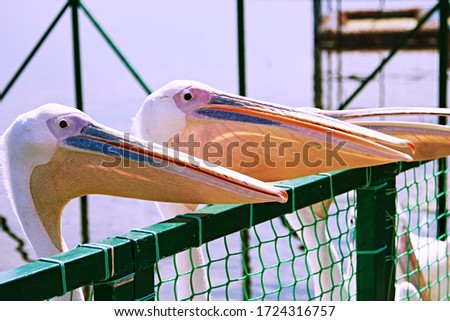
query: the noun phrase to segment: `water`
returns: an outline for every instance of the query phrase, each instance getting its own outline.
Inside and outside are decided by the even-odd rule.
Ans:
[[[173,79],[195,79],[229,92],[237,93],[237,49],[235,3],[227,0],[155,1],[86,1],[85,4],[151,88],[156,89]],[[247,95],[256,98],[294,106],[313,106],[313,60],[312,5],[310,1],[275,0],[253,1],[246,1]],[[146,95],[117,59],[86,18],[80,13],[84,110],[99,122],[122,131],[129,131],[131,119],[139,108]],[[16,116],[49,101],[74,106],[74,93],[70,17],[67,11],[61,21],[25,72],[0,105],[0,132],[4,131]],[[402,52],[390,62],[382,77],[371,83],[350,107],[403,106],[437,106],[438,57],[435,51]],[[0,29],[2,42],[0,53],[0,89],[4,88],[13,74],[64,3],[64,1],[44,0],[39,2],[19,1],[0,3]],[[90,239],[94,241],[126,232],[133,228],[150,225],[160,220],[152,203],[102,196],[89,196],[89,219]],[[340,56],[323,54],[324,104],[336,107],[339,99],[347,97],[359,83],[353,79],[368,75],[386,53],[382,52],[351,52]],[[63,227],[65,237],[70,249],[80,242],[79,200],[74,200],[64,210]],[[0,272],[24,263],[14,248],[16,243],[0,232]],[[23,237],[19,223],[13,214],[2,185],[0,189],[0,213],[6,217],[12,231]],[[337,82],[336,66],[341,63],[342,83]],[[408,2],[386,4],[386,6],[407,6]],[[367,7],[374,7],[373,2],[366,2]],[[350,6],[362,6],[351,1]],[[432,2],[420,1],[421,6]],[[28,244],[26,250],[33,253]]]

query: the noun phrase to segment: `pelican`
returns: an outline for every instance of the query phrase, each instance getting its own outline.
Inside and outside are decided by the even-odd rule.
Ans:
[[[46,257],[67,251],[67,246],[62,236],[61,219],[63,208],[71,199],[88,194],[100,194],[156,201],[190,203],[242,203],[276,201],[285,202],[287,197],[285,191],[254,179],[155,144],[149,147],[148,143],[109,128],[96,122],[87,115],[73,108],[55,104],[47,104],[20,116],[9,126],[1,137],[2,162],[6,189],[14,211],[17,215],[25,233],[38,257]],[[73,299],[82,299],[81,291],[75,291]]]
[[[398,224],[397,235],[396,242],[397,240],[396,255],[397,262],[396,267],[396,300],[401,300],[418,301],[422,300],[422,295],[425,301],[429,299],[428,293],[424,291],[423,294],[419,292],[420,285],[424,285],[423,275],[418,265],[417,258],[414,252],[411,252],[411,242],[410,233],[408,230],[406,225]]]
[[[403,122],[355,122],[354,119],[379,115],[408,115],[412,114],[435,115],[450,115],[450,111],[434,108],[399,108],[367,109],[337,112],[325,111],[307,107],[303,108],[292,108],[229,94],[195,81],[180,80],[171,82],[148,96],[134,118],[131,132],[140,138],[168,145],[173,148],[265,181],[277,181],[348,168],[371,166],[397,161],[406,161],[430,159],[450,154],[450,147],[444,145],[450,134],[450,130],[444,126]],[[163,217],[168,217],[196,207],[187,204],[185,208],[177,208],[172,205],[160,204],[159,209]],[[200,252],[193,256],[194,265],[184,264],[191,270],[204,264]],[[197,284],[200,292],[205,290],[206,278],[204,274],[193,280],[192,284]],[[193,295],[188,290],[187,295]]]
[[[180,80],[171,82],[148,96],[134,118],[131,132],[144,139],[166,144],[173,148],[265,181],[277,181],[347,168],[364,167],[398,161],[413,161],[437,158],[450,154],[450,128],[442,125],[394,121],[361,121],[360,118],[388,115],[437,115],[450,116],[450,110],[438,108],[404,107],[369,109],[359,109],[343,111],[326,111],[309,107],[293,108],[260,101],[223,92],[198,82]]]
[[[277,181],[341,169],[370,166],[398,161],[411,161],[415,150],[414,144],[409,140],[392,136],[316,112],[311,108],[296,109],[267,103],[225,93],[198,82],[186,81],[173,81],[147,97],[134,119],[131,132],[144,139],[167,144],[173,148],[265,181]]]
[[[449,300],[450,292],[450,261],[449,257],[450,249],[450,240],[443,241],[430,237],[424,237],[408,231],[410,224],[409,216],[399,210],[400,218],[398,225],[398,235],[401,240],[406,234],[409,238],[398,249],[397,256],[401,269],[397,271],[397,279],[404,277],[411,280],[416,286],[415,295],[420,295],[423,300]],[[409,271],[414,273],[411,275],[407,275]]]
[[[295,213],[290,214],[285,216],[291,226],[301,238],[305,246],[306,252],[306,263],[308,267],[308,275],[312,276],[315,297],[319,300],[328,301],[356,300],[356,279],[351,277],[356,269],[356,252],[354,248],[354,241],[350,240],[349,253],[350,261],[345,271],[343,267],[343,263],[338,256],[337,251],[331,241],[327,227],[327,214],[331,204],[332,200],[328,200],[299,210]],[[401,279],[405,274],[406,271],[404,262],[400,261],[397,267],[397,277],[395,297],[396,301],[404,300],[417,301],[421,299],[419,292],[413,282]],[[350,208],[347,212],[347,223],[349,234],[355,229],[355,213],[354,208]],[[408,241],[408,234],[404,233],[398,242]],[[398,247],[402,248],[402,244]]]
[[[217,157],[209,159],[213,162],[266,181],[272,181],[307,175],[339,168],[336,160],[324,165],[331,167],[326,170],[324,166],[280,166],[274,167],[270,158],[274,157],[277,164],[284,161],[297,157],[294,152],[304,147],[310,147],[313,161],[326,158],[324,151],[319,148],[325,143],[329,145],[349,144],[343,148],[344,162],[349,162],[351,166],[356,167],[356,159],[361,163],[363,159],[370,159],[378,164],[400,160],[410,160],[410,156],[380,144],[393,145],[406,149],[415,147],[406,140],[400,139],[369,130],[328,117],[309,115],[283,125],[280,121],[289,115],[283,111],[279,112],[272,108],[268,108],[276,120],[258,118],[259,114],[240,115],[226,110],[214,109],[203,109],[201,104],[206,103],[211,95],[204,90],[213,91],[207,85],[186,81],[175,81],[156,91],[147,98],[133,120],[131,131],[136,137],[162,144],[167,144],[171,147],[205,159],[209,158],[205,153],[213,152]],[[207,282],[205,269],[197,269],[204,265],[202,250],[193,248],[190,256],[187,251],[176,255],[177,269],[180,273],[193,272],[181,278],[177,284],[177,291],[180,297],[201,300],[207,299]],[[197,207],[191,204],[170,204],[158,203],[157,207],[162,217],[166,219],[181,213],[192,211]],[[248,147],[248,152],[263,160],[253,165],[250,158],[242,167],[242,161],[247,161],[242,151]],[[282,150],[268,151],[265,145],[274,143],[278,146],[284,146]],[[225,97],[216,97],[214,104],[225,103],[232,101]],[[324,129],[335,135],[323,136]],[[295,142],[295,146],[289,146],[289,142]],[[305,126],[300,125],[304,119]],[[371,139],[364,140],[361,136]]]
[[[275,156],[277,164],[295,156],[293,151],[309,144],[315,161],[326,158],[323,150],[318,149],[317,142],[323,143],[321,139],[329,139],[328,145],[348,143],[349,148],[344,147],[345,161],[356,167],[355,159],[377,159],[379,164],[399,160],[409,160],[410,156],[394,150],[379,143],[361,139],[359,135],[373,138],[388,145],[396,145],[406,148],[414,148],[409,142],[326,117],[309,115],[305,117],[306,126],[304,128],[295,122],[279,128],[280,122],[249,115],[240,116],[231,112],[211,109],[196,108],[212,96],[202,89],[205,85],[194,83],[194,89],[189,82],[175,81],[156,91],[148,97],[134,118],[131,131],[136,137],[162,144],[168,144],[173,148],[204,159],[210,158],[204,153],[209,153],[211,147],[218,157],[209,160],[215,163],[266,181],[272,181],[308,175],[326,170],[323,166],[315,167],[301,166],[279,166],[273,169],[270,158]],[[205,300],[207,287],[206,270],[197,268],[204,265],[203,255],[200,249],[193,248],[191,257],[187,251],[177,255],[177,269],[180,273],[191,272],[178,281],[177,290],[181,297],[197,300]],[[157,207],[162,217],[166,219],[181,213],[194,210],[196,207],[192,205],[167,204],[159,203]],[[243,167],[240,162],[246,161],[242,148],[250,147],[257,143],[256,149],[248,151],[263,161],[252,164],[250,159]],[[286,146],[287,155],[277,149],[272,153],[263,146],[273,143],[277,146]],[[337,136],[324,137],[321,132],[326,129]],[[334,169],[339,165],[332,161],[327,171]],[[288,115],[274,113],[274,118],[281,118]],[[226,103],[225,98],[217,98],[218,102]],[[296,142],[295,146],[287,145],[292,141]],[[331,124],[327,124],[324,120],[331,120]],[[266,138],[274,140],[267,142]],[[271,136],[265,136],[268,132]]]
[[[175,261],[177,274],[181,276],[175,281],[176,285],[176,299],[189,299],[193,301],[205,301],[209,299],[207,273],[203,251],[199,248],[191,248],[191,249],[175,254]],[[162,219],[166,220],[174,217],[179,214],[183,214],[191,212],[199,207],[195,204],[181,204],[173,203],[155,202],[156,207]]]
[[[312,281],[314,290],[314,296],[319,300],[328,301],[354,300],[355,288],[355,282],[351,282],[352,271],[356,269],[356,258],[351,251],[350,255],[351,261],[344,272],[343,263],[339,258],[336,250],[331,241],[327,227],[327,216],[332,200],[328,200],[300,209],[295,213],[284,215],[288,221],[290,226],[294,229],[304,245],[306,252],[306,260],[308,275],[312,277]]]

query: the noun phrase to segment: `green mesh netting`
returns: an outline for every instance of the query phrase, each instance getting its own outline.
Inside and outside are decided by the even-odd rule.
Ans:
[[[437,214],[438,192],[438,178],[439,173],[437,161],[432,161],[416,169],[404,172],[397,177],[398,201],[397,251],[396,260],[397,266],[396,277],[399,299],[410,300],[448,300],[450,295],[449,245],[447,241],[437,239]]]
[[[351,259],[353,248],[352,232],[354,215],[354,191],[338,197],[332,202],[327,219],[316,217],[312,208],[302,209],[296,213],[260,224],[248,230],[248,240],[244,240],[243,233],[236,233],[206,244],[202,248],[205,259],[205,264],[194,268],[193,256],[197,255],[197,250],[190,250],[188,266],[180,274],[180,256],[161,261],[157,267],[157,300],[198,299],[203,295],[212,300],[302,300],[339,298],[352,299],[356,294],[353,286],[356,267]],[[197,289],[195,282],[195,273],[199,270],[206,270],[208,289]],[[339,280],[333,279],[334,275],[345,273]],[[179,293],[187,293],[184,297]],[[323,282],[328,279],[329,283]],[[325,207],[321,210],[326,211]]]
[[[361,270],[363,260],[357,270],[358,258],[367,254],[355,249],[357,230],[363,221],[358,222],[357,191],[353,190],[334,198],[254,226],[247,230],[231,234],[205,244],[199,249],[192,249],[161,260],[155,265],[155,300],[358,300],[357,287],[365,286],[364,282],[373,282],[372,274]],[[448,300],[450,295],[449,242],[443,239],[437,239],[438,204],[440,196],[437,189],[439,172],[436,160],[400,173],[396,177],[397,211],[391,219],[386,215],[389,203],[371,204],[377,199],[361,198],[365,203],[358,204],[361,209],[379,208],[384,213],[379,213],[382,222],[396,221],[394,228],[388,224],[381,225],[388,231],[394,231],[395,248],[392,254],[370,255],[378,260],[395,261],[396,269],[384,274],[391,280],[395,280],[396,300]],[[134,298],[134,290],[131,284],[121,295],[128,291],[127,297]],[[224,211],[220,215],[230,213],[226,207],[215,206],[216,211]],[[320,180],[322,185],[302,185],[303,190],[307,191],[312,186],[329,186]],[[225,226],[217,226],[216,235],[224,235]],[[134,274],[121,275],[117,280],[110,280],[114,284]],[[137,298],[153,298],[153,293],[147,293]],[[53,284],[60,289],[60,276]],[[264,204],[260,209],[267,210],[269,205]],[[116,299],[106,293],[106,299]],[[258,214],[256,208],[253,213],[254,219]],[[330,195],[321,190],[319,195]],[[28,280],[26,272],[21,279]],[[366,239],[363,234],[358,243]],[[160,247],[173,246],[162,243]],[[369,245],[368,249],[379,248]],[[384,282],[377,276],[377,282]],[[361,220],[369,217],[361,215]],[[5,285],[10,281],[4,278]],[[248,206],[240,209],[252,208]]]
[[[195,266],[195,259],[198,255],[198,250],[191,250],[186,259],[179,256],[161,261],[157,266],[156,300],[187,300],[198,299],[221,300],[356,300],[356,252],[355,248],[356,192],[352,191],[332,199],[326,218],[326,202],[258,225],[248,230],[245,237],[243,232],[230,235],[202,246],[204,262],[201,266]],[[448,299],[450,291],[448,279],[449,275],[448,242],[436,240],[436,216],[438,167],[434,161],[397,175],[398,204],[395,260],[397,267],[395,274],[397,300],[443,300]],[[197,277],[202,271],[206,274],[205,287],[199,287]]]

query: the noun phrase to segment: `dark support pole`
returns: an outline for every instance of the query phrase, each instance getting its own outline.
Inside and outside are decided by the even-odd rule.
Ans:
[[[395,226],[397,212],[396,203],[397,192],[396,187],[396,181],[395,177],[391,177],[393,178],[388,179],[386,189],[386,204],[387,206],[385,214],[385,223],[386,228],[385,241],[387,246],[385,254],[386,266],[386,296],[387,294],[386,300],[390,301],[394,301],[395,295],[395,287],[396,267],[395,263],[396,247],[395,237],[396,233],[396,224]]]
[[[246,94],[246,77],[245,54],[245,41],[244,18],[244,0],[237,0],[237,14],[238,48],[238,58],[239,92],[240,95],[245,96]],[[250,271],[250,259],[249,254],[247,250],[249,246],[249,234],[248,230],[242,230],[241,234],[243,251],[243,275],[249,275]],[[250,278],[246,277],[244,280],[244,288],[243,299],[246,300],[251,298],[251,285]]]
[[[448,25],[447,21],[449,12],[449,4],[448,0],[439,0],[440,10],[440,19],[439,42],[439,107],[443,108],[447,108],[447,85],[448,81],[447,77],[448,59]],[[438,238],[445,239],[446,235],[447,218],[446,189],[447,176],[445,172],[447,168],[447,162],[446,158],[438,159],[439,167],[439,172],[441,173],[438,177],[438,208],[437,215],[438,219],[437,230],[438,228],[437,234]],[[446,125],[446,117],[439,117],[439,124]]]
[[[372,186],[357,191],[357,211],[358,215],[356,223],[357,275],[357,299],[360,301],[368,301],[383,300],[383,295],[386,291],[385,280],[383,277],[385,252],[384,245],[385,226],[384,223],[385,218],[384,215],[386,200],[386,182],[380,185]]]
[[[321,0],[314,0],[313,4],[314,20],[314,105],[315,107],[323,109],[322,94],[322,55],[320,46],[318,38],[318,33],[321,20]]]
[[[245,46],[244,13],[244,0],[237,0],[237,12],[238,34],[238,58],[239,80],[239,94],[245,97],[246,93],[246,75],[245,52]]]
[[[82,88],[81,69],[80,43],[79,38],[79,33],[78,12],[79,0],[70,0],[72,8],[72,23],[73,45],[74,71],[75,77],[76,102],[76,106],[79,110],[83,110]]]
[[[372,177],[378,177],[377,181],[366,187],[357,190],[357,205],[356,238],[357,268],[357,299],[363,301],[382,301],[393,299],[394,293],[394,278],[391,277],[394,270],[392,259],[392,251],[394,247],[394,230],[393,226],[395,209],[395,176],[387,173],[380,172]]]
[[[83,111],[82,83],[81,72],[80,42],[79,37],[78,10],[79,4],[79,0],[69,0],[72,7],[72,23],[73,45],[74,70],[75,78],[76,107],[76,108]],[[88,217],[88,201],[86,195],[80,198],[81,224],[82,243],[89,243]]]
[[[319,28],[322,18],[322,10],[321,1],[323,0],[314,0],[313,3],[314,24],[314,35],[316,36],[318,33]]]

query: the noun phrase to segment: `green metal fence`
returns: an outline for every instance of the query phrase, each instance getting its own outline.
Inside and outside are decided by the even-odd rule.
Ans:
[[[442,160],[421,164],[392,164],[366,169],[358,169],[284,182],[292,202],[285,204],[269,204],[233,206],[210,206],[187,216],[183,216],[97,243],[83,246],[48,260],[41,260],[0,274],[0,300],[48,299],[82,286],[93,286],[95,294],[87,297],[99,300],[143,300],[194,299],[204,295],[211,299],[280,300],[327,299],[394,300],[395,286],[409,281],[418,283],[419,293],[409,292],[404,298],[447,299],[449,294],[448,249],[446,226],[446,163]],[[149,89],[80,0],[68,0],[11,80],[0,94],[0,100],[6,95],[65,12],[71,9],[72,19],[77,107],[82,108],[81,73],[78,32],[78,8],[86,15],[148,94]],[[440,9],[440,59],[439,106],[447,107],[448,1],[440,0],[430,13]],[[207,263],[188,272],[181,272],[173,255],[201,244]],[[207,290],[184,297],[176,291],[182,277],[188,277],[200,269],[207,271],[208,285]],[[240,93],[245,95],[244,1],[237,0]],[[284,215],[330,198],[334,198],[326,219],[319,219],[310,211],[299,211],[283,219]],[[372,74],[377,74],[400,46]],[[406,226],[400,227],[399,216],[407,217]],[[83,217],[87,217],[85,198],[82,204]],[[358,89],[342,106],[347,105],[361,89]],[[83,228],[83,238],[87,240],[87,228]],[[401,264],[405,267],[402,272],[398,268]],[[406,244],[403,236],[409,236]],[[296,220],[302,224],[294,226]]]
[[[212,205],[192,213],[184,215],[93,244],[82,245],[66,253],[0,273],[0,300],[45,300],[83,286],[93,286],[93,293],[88,298],[98,300],[191,300],[203,294],[210,300],[298,300],[325,299],[394,300],[395,285],[415,277],[419,271],[426,276],[419,281],[418,291],[423,298],[448,299],[450,271],[441,269],[449,263],[447,251],[433,252],[433,244],[448,244],[436,239],[436,204],[437,164],[433,161],[426,163],[398,163],[319,175],[283,182],[291,200],[287,204],[272,203],[248,205]],[[189,278],[195,270],[200,268],[206,270],[208,286],[204,293],[193,292],[190,297],[181,297],[177,292],[177,284],[184,275]],[[173,255],[201,245],[206,259],[204,265],[179,274]],[[411,248],[400,251],[398,235],[414,235],[428,236],[416,251]],[[405,274],[396,273],[400,260],[406,260],[407,267],[417,250],[422,252],[417,270],[408,268]],[[319,211],[325,211],[326,207],[314,207],[316,216],[307,210],[298,210],[333,197],[327,217],[321,220]],[[399,215],[405,215],[408,226],[401,233],[396,224]],[[250,237],[249,244],[242,249],[240,232],[247,230]],[[436,279],[432,280],[438,264],[441,268]],[[284,225],[280,217],[291,223],[289,228]],[[249,254],[250,262],[245,261],[243,254]],[[408,293],[412,298],[419,293]],[[295,218],[301,223],[295,227]],[[416,248],[412,237],[411,245]]]

